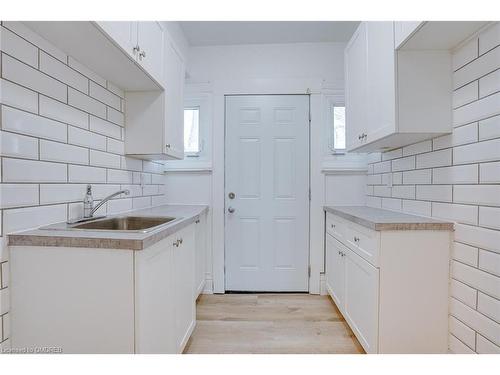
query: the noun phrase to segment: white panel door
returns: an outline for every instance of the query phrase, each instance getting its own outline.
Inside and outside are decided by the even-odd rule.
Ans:
[[[308,291],[309,228],[309,98],[305,95],[259,95],[255,96],[226,96],[226,188],[225,195],[226,211],[225,264],[226,290],[235,291]],[[234,198],[229,197],[234,192]]]

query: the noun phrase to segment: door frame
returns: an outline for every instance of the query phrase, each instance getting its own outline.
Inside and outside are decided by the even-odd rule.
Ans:
[[[308,104],[308,113],[309,123],[307,124],[308,128],[308,158],[307,162],[308,174],[308,181],[309,197],[306,198],[308,207],[307,214],[308,223],[307,232],[307,252],[308,264],[307,291],[310,292],[311,276],[311,231],[310,227],[311,219],[311,143],[311,95],[309,91],[305,93],[294,93],[290,94],[270,93],[248,94],[241,93],[233,94],[224,94],[224,145],[223,149],[224,155],[224,162],[223,166],[224,174],[223,193],[222,191],[224,223],[223,225],[224,231],[224,240],[223,244],[224,254],[223,260],[224,262],[223,283],[224,293],[226,290],[226,253],[227,249],[226,244],[227,237],[226,218],[226,187],[227,171],[226,167],[227,157],[226,143],[227,131],[227,122],[226,113],[227,97],[242,96],[307,96]]]

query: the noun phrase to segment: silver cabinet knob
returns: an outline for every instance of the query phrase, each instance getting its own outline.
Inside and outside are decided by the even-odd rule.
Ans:
[[[144,50],[142,50],[139,54],[139,58],[141,59],[146,57],[146,54]]]
[[[182,238],[178,240],[181,245],[183,243],[183,239]]]
[[[133,47],[133,54],[135,54],[140,51],[140,47],[141,46],[137,45]]]
[[[168,149],[170,149],[171,145],[170,144],[166,144],[165,147]]]
[[[235,208],[234,208],[230,206],[228,208],[228,212],[230,213],[234,213],[235,212]]]

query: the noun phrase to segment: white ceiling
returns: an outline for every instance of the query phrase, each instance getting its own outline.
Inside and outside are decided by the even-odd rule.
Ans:
[[[227,45],[244,44],[296,43],[305,42],[347,42],[360,22],[354,21],[185,21],[179,22],[191,46]]]

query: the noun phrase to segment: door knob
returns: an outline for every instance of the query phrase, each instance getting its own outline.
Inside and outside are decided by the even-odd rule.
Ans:
[[[228,195],[229,199],[234,199],[235,197],[235,193],[234,192],[230,192]]]
[[[234,208],[230,206],[229,208],[228,206],[228,212],[230,213],[234,213],[235,211],[235,209]]]

